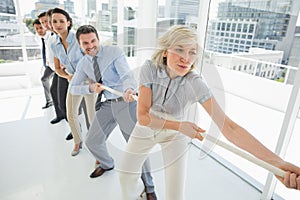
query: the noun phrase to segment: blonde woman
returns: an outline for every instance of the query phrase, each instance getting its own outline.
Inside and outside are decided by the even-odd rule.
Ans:
[[[120,178],[122,189],[122,195],[124,200],[129,200],[136,199],[135,193],[142,164],[153,147],[158,143],[161,147],[161,151],[163,156],[165,175],[165,188],[166,200],[183,200],[184,198],[187,156],[188,148],[188,141],[192,138],[204,139],[198,134],[205,131],[197,125],[187,121],[187,110],[193,103],[198,102],[200,103],[218,126],[222,133],[229,141],[259,158],[286,171],[285,178],[278,178],[286,187],[300,190],[300,168],[283,160],[264,146],[248,132],[233,121],[225,114],[216,101],[208,87],[202,79],[201,76],[193,71],[197,62],[199,51],[196,32],[184,26],[177,25],[170,28],[158,41],[158,48],[154,53],[151,60],[146,61],[141,69],[140,76],[139,94],[137,110],[137,115],[138,121],[129,140],[123,162],[120,174]]]

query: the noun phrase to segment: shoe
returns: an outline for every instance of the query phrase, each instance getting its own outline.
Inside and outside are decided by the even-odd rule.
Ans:
[[[108,169],[104,169],[99,166],[100,167],[98,167],[91,173],[90,178],[95,178],[100,176],[103,175],[104,172],[109,171],[114,169],[114,167]]]
[[[73,139],[73,136],[71,132],[67,135],[66,140],[70,140]]]
[[[44,109],[48,108],[53,105],[53,102],[47,102],[45,106],[41,108]]]
[[[51,124],[55,124],[59,122],[63,119],[65,118],[61,118],[57,117],[50,121]]]
[[[78,155],[80,150],[82,147],[82,142],[80,142],[79,145],[78,150],[73,150],[71,153],[72,156],[74,156]]]

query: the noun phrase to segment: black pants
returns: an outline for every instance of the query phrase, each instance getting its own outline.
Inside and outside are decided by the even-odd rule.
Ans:
[[[68,87],[69,84],[67,79],[60,77],[55,73],[53,77],[53,81],[50,89],[53,101],[56,114],[57,118],[63,118],[67,119],[66,108],[66,99]]]

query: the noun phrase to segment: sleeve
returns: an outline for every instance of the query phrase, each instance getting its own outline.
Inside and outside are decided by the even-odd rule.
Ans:
[[[113,64],[119,76],[123,86],[123,92],[130,88],[136,91],[137,89],[137,83],[135,79],[133,74],[133,70],[131,70],[124,54],[119,48],[116,48],[115,51],[116,51],[115,54],[120,55],[114,60]]]
[[[55,71],[54,66],[54,56],[51,48],[51,44],[54,43],[55,39],[54,41],[53,36],[49,36],[47,44],[47,52],[46,50],[47,56],[48,64],[53,71]]]
[[[154,66],[150,63],[152,62],[148,60],[148,61],[145,62],[142,66],[140,72],[140,85],[142,85],[149,88],[152,88],[153,80],[153,73],[154,75],[153,68]]]
[[[88,79],[89,78],[87,74],[84,70],[83,71],[84,66],[88,63],[84,62],[84,58],[80,60],[77,66],[77,69],[73,75],[69,85],[70,87],[70,93],[74,95],[79,95],[92,94],[89,89],[89,84],[86,84],[86,83]]]
[[[53,56],[53,60],[55,56],[55,58],[58,58],[56,54],[56,53],[55,49],[56,51],[55,46],[55,41],[52,41],[54,42],[50,44],[50,50]]]
[[[194,98],[195,103],[196,102],[198,102],[201,104],[203,103],[213,96],[206,82],[202,76],[198,74],[193,74],[188,78],[189,80],[187,86],[189,88],[186,88],[191,94]]]

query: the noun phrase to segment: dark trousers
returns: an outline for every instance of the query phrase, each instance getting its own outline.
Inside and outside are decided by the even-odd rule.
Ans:
[[[53,101],[56,114],[57,118],[63,118],[67,119],[66,108],[66,98],[68,87],[69,84],[67,79],[60,77],[55,73],[53,77],[53,81],[50,89]]]

